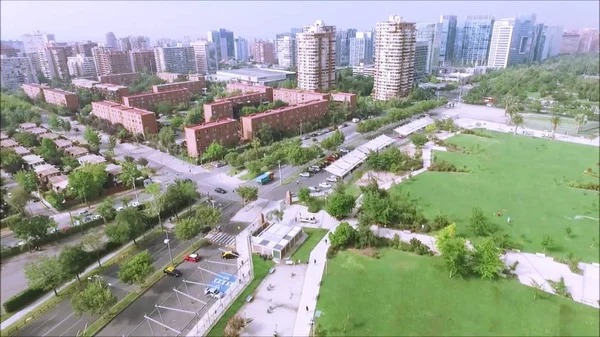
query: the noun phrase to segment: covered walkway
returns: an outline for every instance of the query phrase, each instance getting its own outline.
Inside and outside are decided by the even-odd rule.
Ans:
[[[394,142],[394,139],[384,135],[382,135],[357,148],[334,162],[329,166],[325,168],[326,171],[336,176],[341,177],[345,176],[365,161],[367,157],[372,151],[376,152],[390,145]]]

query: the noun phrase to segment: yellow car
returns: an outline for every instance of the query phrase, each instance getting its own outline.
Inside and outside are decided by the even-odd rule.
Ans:
[[[224,251],[223,253],[222,251],[221,258],[224,259],[235,259],[239,257],[239,253],[238,253],[234,251]]]
[[[175,277],[178,277],[182,275],[182,272],[174,267],[175,266],[169,266],[164,270],[164,274],[167,275]]]

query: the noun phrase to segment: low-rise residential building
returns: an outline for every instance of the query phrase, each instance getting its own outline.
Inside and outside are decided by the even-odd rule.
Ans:
[[[264,92],[249,92],[244,94],[223,98],[207,104],[204,104],[204,112],[205,122],[214,121],[221,118],[232,118],[238,115],[242,107],[247,106],[257,106],[263,103],[269,103],[268,97],[268,93]]]
[[[19,144],[19,143],[11,139],[5,139],[0,141],[0,147],[3,148],[14,148],[20,145]]]
[[[233,146],[239,143],[240,138],[239,131],[239,123],[237,120],[230,118],[226,118],[211,122],[185,127],[185,137],[188,153],[192,157],[198,157],[214,142],[218,143],[226,147]]]
[[[98,80],[102,83],[108,83],[128,86],[134,81],[140,78],[142,74],[133,72],[135,73],[119,73],[115,74],[103,75],[98,76]]]
[[[73,88],[74,89],[83,88],[91,90],[93,89],[95,85],[100,84],[100,82],[98,81],[88,79],[80,78],[75,78],[71,80],[71,84]]]
[[[98,164],[105,163],[106,159],[102,156],[93,154],[88,154],[77,158],[78,162],[82,165],[91,164]]]
[[[60,136],[56,134],[49,132],[45,133],[44,133],[39,136],[40,140],[40,141],[44,139],[56,140],[60,138]]]
[[[19,125],[19,129],[24,130],[30,130],[35,128],[38,126],[34,123],[29,123],[30,122],[26,123],[22,123]]]
[[[169,83],[177,82],[182,81],[186,81],[188,77],[187,76],[186,74],[173,73],[165,72],[159,72],[155,75],[159,78]]]
[[[117,85],[109,83],[99,83],[94,86],[93,90],[103,96],[107,100],[120,103],[122,102],[122,98],[129,95],[129,90],[127,86]]]
[[[203,92],[206,87],[206,83],[203,78],[199,81],[186,81],[166,84],[156,85],[153,86],[153,92],[157,93],[160,92],[170,91],[180,89],[188,89],[191,94],[195,94],[199,95],[203,93]]]
[[[54,142],[58,149],[65,149],[69,147],[73,146],[73,144],[70,140],[62,139],[55,139]]]
[[[227,92],[231,92],[239,90],[243,94],[257,92],[265,93],[266,98],[269,102],[273,102],[273,88],[268,86],[248,84],[239,82],[240,83],[227,83]]]
[[[71,157],[76,158],[83,156],[88,154],[89,152],[86,148],[79,146],[73,146],[66,148],[64,151],[65,154]]]
[[[34,84],[28,83],[30,84],[24,84],[23,83],[22,88],[26,95],[32,99],[33,100],[39,99],[43,100],[43,86],[41,85]]]
[[[68,184],[68,178],[66,175],[62,174],[60,175],[52,176],[47,179],[47,184],[50,189],[57,193],[59,193],[63,191],[67,188]]]
[[[109,121],[112,124],[121,124],[125,129],[134,134],[144,134],[149,133],[153,134],[158,132],[155,113],[145,110],[122,105],[107,101],[101,101],[99,102],[92,102],[92,111],[91,113],[101,119]]]
[[[250,140],[254,138],[255,134],[259,129],[262,124],[267,124],[273,128],[282,132],[293,134],[299,132],[300,128],[303,123],[313,122],[323,118],[327,110],[328,104],[328,100],[317,100],[296,105],[283,107],[247,116],[241,117],[242,139],[246,140]]]
[[[35,127],[37,128],[30,129],[27,131],[33,134],[38,136],[38,137],[44,134],[49,133],[49,130],[46,129],[42,127]]]
[[[51,88],[45,85],[31,84],[23,84],[22,88],[27,95],[32,99],[40,99],[48,103],[60,106],[64,106],[71,111],[76,111],[79,107],[79,102],[76,93],[70,92],[60,89]]]
[[[222,100],[208,104],[204,104],[204,113],[205,123],[206,123],[220,119],[232,118],[234,117],[233,108],[233,103],[229,101],[225,100]]]
[[[42,165],[38,165],[33,168],[36,175],[38,179],[41,183],[47,183],[48,179],[49,178],[55,176],[61,175],[61,171],[56,168],[55,166],[48,164],[40,164]]]
[[[32,168],[45,163],[44,159],[37,155],[31,154],[30,155],[26,155],[22,157],[28,166],[28,167]]]
[[[8,139],[9,138],[8,135],[3,132],[0,132],[0,140]]]
[[[23,156],[31,154],[30,150],[22,146],[17,146],[13,148],[13,149],[17,155]]]
[[[350,108],[355,108],[357,104],[357,95],[353,93],[348,93],[338,92],[336,93],[332,93],[330,94],[331,98],[332,101],[345,102],[347,103]]]
[[[148,110],[154,110],[157,104],[164,102],[170,103],[172,106],[176,106],[180,104],[189,104],[191,97],[189,90],[185,89],[178,89],[174,90],[159,92],[145,93],[123,97],[123,104],[130,107]]]
[[[327,93],[320,93],[312,91],[293,89],[277,88],[273,90],[273,101],[280,100],[289,104],[294,105],[316,100],[328,100],[329,96]]]

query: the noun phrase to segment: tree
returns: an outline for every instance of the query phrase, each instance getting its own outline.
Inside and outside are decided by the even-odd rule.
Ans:
[[[258,197],[258,188],[253,186],[239,186],[237,190],[238,193],[243,200],[244,204],[256,200]]]
[[[495,244],[492,238],[485,238],[475,245],[474,254],[474,271],[481,275],[482,279],[492,279],[499,275],[503,271],[504,264],[500,258],[500,250]]]
[[[49,127],[53,130],[55,130],[61,127],[62,121],[62,120],[58,118],[55,114],[51,114],[48,120],[48,123]]]
[[[511,121],[514,126],[515,124],[514,134],[518,133],[517,132],[518,127],[522,125],[524,123],[524,119],[522,115],[518,113],[514,113],[511,117]]]
[[[469,223],[469,227],[476,235],[481,236],[488,236],[492,234],[497,231],[496,225],[487,218],[484,214],[482,209],[478,207],[473,207],[471,216],[468,219]]]
[[[160,184],[156,183],[151,183],[145,187],[146,192],[150,194],[153,198],[149,202],[152,213],[156,214],[159,223],[162,229],[162,223],[160,214],[163,210],[164,200]]]
[[[136,255],[132,258],[127,260],[122,264],[121,264],[119,269],[118,276],[120,280],[127,284],[136,284],[141,285],[145,282],[146,278],[150,276],[155,270],[152,257],[147,250]]]
[[[14,176],[15,179],[20,186],[28,193],[30,193],[37,190],[37,179],[35,174],[34,171],[22,171],[24,170],[17,172]]]
[[[54,142],[50,139],[46,138],[42,140],[41,144],[37,149],[37,153],[42,157],[47,160],[49,160],[54,159],[58,157],[58,149]]]
[[[116,136],[112,135],[109,138],[108,146],[108,150],[109,152],[113,152],[118,142],[118,138]]]
[[[98,279],[98,281],[93,281],[89,282],[84,290],[73,295],[72,304],[75,313],[82,315],[83,313],[87,313],[91,315],[102,315],[109,312],[110,308],[117,303],[117,297],[112,292],[108,284]]]
[[[105,224],[106,226],[107,222],[115,218],[117,213],[115,208],[114,207],[114,199],[111,197],[106,197],[102,202],[97,209],[98,214],[103,218]]]
[[[555,133],[557,128],[561,123],[561,118],[559,115],[555,115],[550,118],[550,122],[552,127],[552,135],[554,136]]]
[[[18,132],[13,135],[13,138],[21,145],[25,147],[34,147],[39,146],[39,142],[37,136],[29,132]]]
[[[49,229],[53,227],[55,221],[47,216],[37,216],[30,219],[22,219],[15,223],[10,225],[11,230],[12,230],[16,237],[25,240],[27,244],[28,248],[30,248],[30,242],[36,240],[40,239],[47,236]]]
[[[177,223],[174,229],[175,236],[178,240],[182,241],[191,240],[190,244],[193,245],[193,239],[200,234],[201,226],[200,222],[196,218],[188,218],[180,219]]]
[[[60,160],[62,161],[63,169],[67,171],[70,171],[80,166],[80,164],[77,159],[69,156],[65,156]]]
[[[86,128],[83,135],[84,140],[89,144],[92,149],[98,150],[100,146],[101,138],[98,132],[93,129],[89,127],[86,127]]]
[[[284,212],[282,209],[273,209],[275,210],[271,210],[268,214],[267,212],[267,218],[276,222],[280,222],[283,218]]]
[[[262,123],[259,128],[256,135],[256,139],[258,139],[263,146],[272,144],[274,140],[274,131],[272,127],[268,124],[264,123]]]
[[[454,275],[465,275],[468,271],[468,252],[463,238],[448,238],[445,243],[440,248],[441,255],[445,266],[450,272],[449,276],[451,277]]]
[[[25,265],[25,275],[28,281],[28,286],[33,289],[40,289],[46,291],[53,290],[56,296],[58,296],[56,289],[64,282],[65,278],[58,257],[54,256],[39,256],[35,262],[30,262]]]
[[[569,225],[567,225],[566,229],[565,227],[566,237],[569,238],[570,238],[572,233],[572,227]]]
[[[576,132],[577,135],[579,133],[580,129],[583,125],[587,124],[588,120],[588,119],[587,115],[583,114],[577,114],[574,119],[577,125]]]
[[[170,154],[170,149],[175,143],[175,134],[172,128],[168,127],[163,127],[159,132],[158,137],[161,144]]]
[[[355,205],[355,200],[353,196],[348,194],[342,193],[333,193],[328,197],[327,201],[326,210],[329,214],[337,219],[343,218],[350,214]]]
[[[321,145],[324,149],[329,150],[333,150],[337,148],[344,143],[345,139],[344,135],[340,130],[336,130],[331,136],[325,139],[321,142]]]
[[[62,124],[61,125],[62,129],[68,134],[71,131],[72,127],[71,123],[67,120],[63,120]]]
[[[332,246],[337,247],[347,247],[351,245],[355,242],[357,234],[355,229],[347,222],[341,222],[338,226],[334,232],[329,232],[329,237]]]
[[[203,156],[208,160],[212,160],[221,159],[225,156],[226,152],[225,148],[220,144],[214,141],[213,141],[208,147],[205,151]]]
[[[204,120],[204,115],[203,108],[200,106],[192,108],[190,111],[188,111],[185,117],[185,125],[188,126],[195,125],[203,122]],[[174,127],[173,122],[171,125]]]
[[[310,198],[311,198],[310,194],[310,190],[306,187],[301,187],[298,193],[298,198],[300,202],[305,203],[309,202]]]
[[[136,208],[127,207],[118,213],[116,219],[118,224],[107,226],[106,229],[106,234],[110,241],[118,243],[125,243],[131,239],[137,245],[136,239],[139,235],[143,234],[146,228],[147,219],[144,213]]]
[[[171,103],[167,102],[160,102],[156,105],[155,110],[159,114],[165,115],[170,114],[172,113],[174,109]]]
[[[0,150],[0,157],[2,158],[1,165],[4,170],[9,173],[14,173],[24,168],[26,163],[20,155],[16,154],[14,150],[8,148],[4,148]]]
[[[126,162],[121,165],[122,167],[122,171],[120,175],[119,174],[119,178],[127,187],[134,188],[135,184],[138,178],[142,176],[142,174],[135,163],[131,162]]]
[[[217,208],[210,207],[203,205],[201,205],[196,208],[195,215],[196,220],[200,223],[201,227],[205,227],[214,228],[221,220],[221,213]]]
[[[78,199],[83,202],[88,203],[90,198],[100,196],[103,190],[103,187],[108,177],[104,164],[87,164],[77,170],[76,170],[69,175],[69,179],[67,191],[69,195]]]
[[[544,253],[545,252],[554,248],[554,241],[552,237],[548,234],[544,234],[543,239],[542,237],[541,245],[543,249]]]
[[[516,112],[515,109],[518,103],[518,98],[514,96],[510,95],[506,95],[503,100],[505,104],[505,116],[511,116]]]
[[[436,240],[435,242],[438,249],[439,250],[441,251],[447,248],[445,246],[450,239],[452,239],[456,237],[456,224],[454,223],[447,226],[440,230],[436,236]]]
[[[11,207],[25,217],[25,208],[27,204],[32,198],[32,196],[24,190],[20,185],[10,190],[11,196],[7,202]]]
[[[77,245],[75,246],[67,246],[60,252],[59,257],[59,261],[62,269],[67,277],[75,276],[80,281],[79,275],[84,271],[88,265],[89,261],[89,256],[87,252],[83,249],[81,245]]]
[[[100,250],[104,248],[105,244],[104,243],[104,234],[101,232],[93,232],[95,233],[90,233],[83,237],[81,244],[82,248],[86,250],[89,253],[95,253],[96,260],[99,266],[102,267],[100,260]]]
[[[428,140],[428,139],[426,135],[423,133],[414,133],[409,136],[409,137],[415,146],[420,147],[426,144]]]

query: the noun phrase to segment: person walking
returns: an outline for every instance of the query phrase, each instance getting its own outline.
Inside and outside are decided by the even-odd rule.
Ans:
[[[306,307],[306,311],[308,314],[309,310],[308,306],[306,306]]]
[[[316,264],[316,259],[314,259],[314,264]]]

